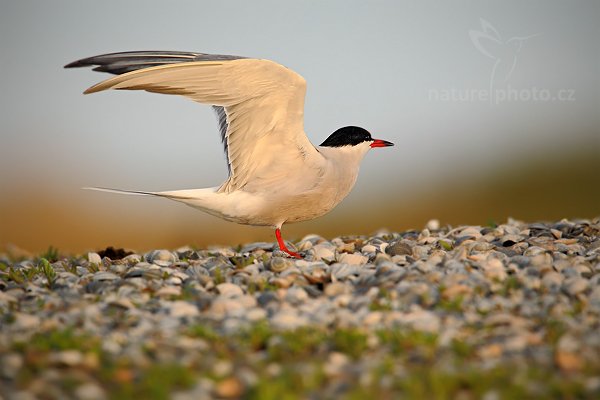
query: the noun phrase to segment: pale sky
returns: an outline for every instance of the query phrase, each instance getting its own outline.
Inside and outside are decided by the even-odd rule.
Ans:
[[[16,185],[42,181],[68,195],[79,196],[81,186],[104,186],[133,189],[161,190],[216,186],[225,179],[227,171],[212,109],[182,98],[139,92],[114,91],[84,96],[82,90],[110,76],[86,69],[64,70],[63,65],[78,59],[103,53],[133,50],[176,50],[239,55],[274,60],[302,74],[308,82],[304,127],[313,144],[319,144],[338,127],[357,124],[371,131],[373,136],[396,142],[396,147],[367,155],[355,192],[384,191],[388,186],[409,187],[416,182],[426,184],[451,173],[473,173],[527,157],[544,149],[571,146],[579,141],[600,147],[600,23],[600,2],[592,1],[429,2],[425,1],[302,1],[104,1],[100,2],[1,0],[0,17],[0,190],[10,194]],[[479,44],[474,42],[470,30],[495,38]],[[485,94],[508,98],[495,105]],[[549,99],[531,99],[539,91]]]

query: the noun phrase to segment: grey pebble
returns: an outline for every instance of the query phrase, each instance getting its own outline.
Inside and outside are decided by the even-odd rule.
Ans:
[[[144,260],[149,263],[153,263],[162,266],[168,266],[178,261],[178,258],[176,254],[167,250],[154,250],[149,252],[144,255]]]
[[[589,284],[586,279],[575,276],[564,281],[563,286],[564,291],[569,295],[574,296],[584,292],[589,288]]]
[[[344,397],[347,380],[392,389],[405,372],[405,365],[392,362],[385,333],[413,334],[432,343],[400,349],[399,360],[420,360],[419,347],[430,349],[441,369],[451,365],[453,348],[459,342],[475,353],[468,361],[476,368],[491,368],[505,362],[518,366],[524,362],[545,363],[553,368],[575,368],[581,377],[586,371],[576,369],[591,362],[600,351],[600,337],[596,332],[600,319],[600,220],[590,220],[529,224],[514,220],[492,227],[470,226],[447,227],[432,219],[425,229],[399,233],[382,231],[370,236],[347,236],[329,239],[309,234],[294,245],[307,256],[300,261],[273,250],[273,242],[256,242],[243,245],[239,251],[230,247],[203,249],[152,250],[141,256],[135,253],[120,260],[102,259],[96,252],[51,263],[54,279],[44,275],[33,258],[10,265],[11,272],[30,277],[23,281],[8,278],[5,266],[0,272],[0,344],[6,351],[0,355],[0,377],[13,389],[20,371],[29,360],[13,348],[21,340],[66,326],[91,337],[101,337],[103,357],[123,357],[135,371],[153,363],[176,363],[183,366],[212,365],[209,376],[194,376],[195,383],[167,395],[173,398],[213,398],[221,392],[244,398],[267,374],[280,374],[288,367],[265,361],[272,350],[284,345],[282,337],[285,331],[311,327],[330,333],[342,328],[353,329],[358,338],[339,337],[335,345],[321,343],[313,350],[324,356],[317,372],[313,361],[300,358],[293,367],[307,376],[323,375],[330,384],[322,390],[326,397]],[[67,396],[57,384],[63,375],[77,371],[96,371],[98,361],[84,351],[66,348],[48,350],[45,367],[32,381],[48,387],[63,396],[87,399],[110,398],[110,390],[96,381],[93,372],[78,378]],[[260,349],[249,348],[244,361],[217,358],[210,345],[215,335],[226,344],[230,336],[253,331],[260,337],[262,324],[268,328],[268,343],[258,342]],[[12,390],[7,398],[34,395],[33,385]],[[591,376],[581,388],[600,386]],[[483,397],[493,399],[497,392],[490,388]],[[10,257],[0,254],[1,263],[9,265]],[[390,368],[381,369],[382,360],[391,360]],[[539,397],[552,396],[541,386]],[[383,377],[373,373],[386,370]],[[253,365],[265,366],[258,372]],[[348,349],[358,350],[355,357]]]
[[[95,281],[111,281],[120,279],[120,277],[112,272],[101,271],[94,274],[93,279]]]
[[[399,255],[412,255],[412,246],[409,245],[408,242],[404,241],[398,241],[386,247],[385,252],[388,254],[392,256]]]
[[[221,296],[228,297],[233,297],[242,296],[244,292],[243,291],[240,287],[240,286],[230,283],[221,283],[216,286],[216,288],[218,292]]]

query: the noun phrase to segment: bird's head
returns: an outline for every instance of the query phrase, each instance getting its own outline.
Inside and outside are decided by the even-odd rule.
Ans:
[[[388,141],[377,139],[373,139],[370,133],[366,130],[360,127],[354,126],[347,126],[337,130],[330,135],[320,146],[324,147],[337,148],[342,149],[346,151],[366,153],[369,149],[379,147],[387,147],[395,145]]]

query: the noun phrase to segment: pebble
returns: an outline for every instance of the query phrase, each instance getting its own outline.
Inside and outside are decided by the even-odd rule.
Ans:
[[[359,253],[342,253],[339,257],[339,262],[342,263],[352,265],[363,265],[367,263],[369,258]]]
[[[327,361],[323,368],[323,372],[329,376],[334,376],[342,374],[350,361],[348,356],[342,353],[337,352],[330,353]]]
[[[240,286],[230,283],[221,283],[216,286],[216,288],[219,294],[224,297],[229,297],[229,298],[233,297],[242,296],[243,295],[243,291],[240,287]]]
[[[157,265],[164,266],[168,266],[178,261],[177,255],[167,250],[154,250],[144,255],[144,260],[149,263],[153,263]]]
[[[219,398],[239,398],[243,391],[243,386],[241,382],[238,378],[234,377],[230,377],[222,381],[217,384],[215,392]]]
[[[120,278],[119,276],[115,274],[110,272],[101,271],[95,274],[94,273],[93,280],[96,281],[108,281],[119,280]]]
[[[403,255],[412,255],[412,246],[410,245],[406,242],[400,241],[398,241],[388,246],[384,249],[386,253],[392,256]]]
[[[87,382],[78,386],[75,390],[75,397],[80,400],[103,400],[107,398],[107,397],[103,389],[98,385],[92,382]]]
[[[367,244],[361,248],[361,251],[363,254],[367,254],[374,253],[379,249],[375,246],[370,244]]]
[[[361,268],[355,265],[345,264],[333,264],[330,269],[332,280],[344,280],[360,275]]]
[[[66,350],[58,352],[52,353],[49,358],[49,362],[54,364],[58,364],[59,366],[74,367],[83,363],[84,357],[82,353],[76,350]]]
[[[564,291],[571,296],[575,296],[587,290],[589,286],[588,280],[580,277],[575,276],[568,279],[564,281],[563,287]]]
[[[307,293],[303,288],[299,287],[293,287],[289,289],[288,289],[286,294],[285,296],[285,300],[289,303],[294,305],[298,305],[301,304],[306,301],[309,297]]]
[[[308,319],[296,312],[288,312],[283,310],[278,312],[271,317],[270,321],[273,327],[280,330],[293,330],[308,325]]]
[[[51,335],[54,330],[66,327],[91,338],[100,338],[103,356],[127,361],[118,379],[134,383],[137,373],[153,363],[176,363],[190,369],[202,365],[212,366],[208,375],[194,376],[194,384],[167,395],[172,398],[247,398],[264,375],[275,377],[290,371],[282,361],[263,363],[285,332],[311,327],[330,333],[351,328],[357,337],[337,337],[335,343],[319,343],[293,351],[311,351],[316,356],[297,358],[293,369],[307,378],[324,375],[323,398],[345,397],[344,387],[368,382],[392,389],[412,360],[420,360],[419,345],[407,344],[394,359],[382,333],[398,332],[404,340],[414,334],[421,338],[436,338],[429,348],[441,368],[453,360],[445,349],[459,341],[474,353],[468,362],[482,370],[505,363],[518,366],[524,359],[568,372],[563,378],[581,377],[581,390],[598,390],[597,377],[584,375],[598,367],[600,312],[600,220],[588,220],[527,224],[513,219],[496,227],[467,226],[449,227],[431,219],[424,229],[398,233],[381,231],[369,236],[348,236],[327,240],[317,235],[307,235],[296,246],[307,258],[299,261],[273,249],[273,243],[260,242],[244,244],[239,252],[232,248],[154,250],[142,255],[132,254],[121,260],[102,259],[95,251],[51,263],[57,277],[50,286],[33,258],[12,264],[9,257],[0,253],[0,373],[7,398],[40,398],[38,387],[48,388],[52,398],[110,399],[112,390],[94,378],[103,358],[94,352],[65,345],[45,350],[42,355],[21,350],[35,334]],[[271,334],[268,344],[260,343],[261,327],[252,335],[243,360],[217,358],[211,336],[229,353],[228,340],[263,325]],[[79,374],[66,395],[58,382],[67,373]],[[30,382],[20,381],[21,370],[38,361]],[[489,388],[484,397],[495,398],[498,389]],[[552,397],[552,393],[538,387],[539,397]],[[23,279],[9,277],[7,267]],[[315,360],[321,356],[319,369],[315,371]],[[361,346],[368,346],[368,353],[360,353]],[[393,364],[382,368],[382,359]],[[190,331],[208,333],[190,336]]]
[[[24,363],[23,356],[19,354],[15,353],[8,353],[3,355],[0,359],[0,376],[7,379],[14,379],[17,375]]]
[[[440,229],[440,221],[436,219],[432,219],[427,222],[426,227],[429,231],[435,231]]]
[[[398,315],[396,319],[397,322],[404,325],[407,325],[414,330],[432,333],[436,333],[439,331],[440,323],[439,317],[435,314],[431,312],[424,310],[418,310],[407,313]]]
[[[88,253],[87,257],[90,264],[94,264],[98,265],[102,262],[101,258],[98,253],[93,252],[89,252],[91,253]]]
[[[326,243],[320,243],[322,244],[313,245],[312,248],[316,260],[322,260],[326,262],[331,262],[335,260],[335,247],[330,244]]]
[[[507,273],[506,269],[501,261],[497,259],[492,259],[485,262],[482,266],[484,273],[486,277],[493,280],[504,281],[507,277]]]
[[[183,301],[174,301],[169,303],[168,309],[169,313],[173,317],[192,317],[198,315],[199,311],[196,305]]]
[[[294,266],[294,263],[290,260],[286,258],[280,257],[272,257],[266,264],[266,268],[271,271],[277,273],[281,272],[289,268]]]
[[[22,313],[14,313],[14,321],[10,326],[16,331],[28,331],[36,329],[40,323],[40,318],[35,315],[30,315]]]
[[[351,288],[346,285],[345,283],[339,282],[334,282],[329,284],[325,287],[325,288],[324,292],[326,296],[333,297],[337,296],[342,294],[351,292]]]
[[[175,286],[163,286],[155,292],[155,296],[161,297],[180,296],[181,294],[181,287]]]

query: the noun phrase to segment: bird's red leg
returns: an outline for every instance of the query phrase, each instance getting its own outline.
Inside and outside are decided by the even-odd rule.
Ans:
[[[290,251],[285,244],[284,240],[282,239],[281,232],[279,228],[277,228],[275,232],[276,233],[276,237],[279,245],[280,250],[295,258],[302,259],[301,255],[295,252]]]

